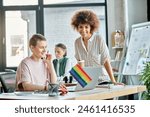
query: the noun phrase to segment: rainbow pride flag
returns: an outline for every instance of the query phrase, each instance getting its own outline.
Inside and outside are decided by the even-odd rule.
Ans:
[[[92,80],[89,76],[80,66],[80,65],[77,64],[69,71],[71,75],[75,78],[78,83],[79,81],[79,84],[83,87],[85,87],[88,83],[92,81]]]

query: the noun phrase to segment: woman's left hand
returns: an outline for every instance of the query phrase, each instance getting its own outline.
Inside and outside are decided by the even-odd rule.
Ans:
[[[44,61],[47,65],[49,68],[49,65],[53,64],[52,63],[52,55],[48,53],[47,53],[45,58]]]
[[[47,60],[51,61],[52,59],[52,55],[48,53],[46,55],[46,60]]]

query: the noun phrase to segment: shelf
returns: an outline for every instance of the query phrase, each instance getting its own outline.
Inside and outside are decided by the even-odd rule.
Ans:
[[[114,72],[114,75],[122,75],[122,73],[116,72]]]
[[[121,60],[111,60],[111,62],[121,62]]]
[[[123,47],[112,47],[112,49],[123,49]]]

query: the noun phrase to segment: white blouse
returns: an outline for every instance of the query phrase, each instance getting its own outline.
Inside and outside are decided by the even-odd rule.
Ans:
[[[90,39],[88,41],[88,46],[86,50],[86,48],[83,41],[81,37],[77,38],[75,42],[75,57],[77,61],[82,60],[86,61],[85,62],[85,67],[91,66],[95,67],[102,66],[102,68],[104,64],[106,59],[110,59],[109,52],[107,46],[105,42],[101,37],[100,35],[94,33]],[[107,74],[105,70],[103,71],[103,75],[106,75]]]

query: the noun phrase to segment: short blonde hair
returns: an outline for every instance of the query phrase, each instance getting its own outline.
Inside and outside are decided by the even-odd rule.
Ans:
[[[43,35],[39,34],[36,34],[32,35],[32,36],[29,41],[29,47],[32,46],[36,46],[38,41],[46,41],[46,39]]]

